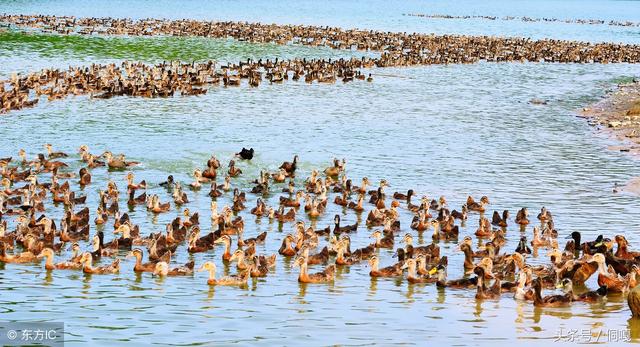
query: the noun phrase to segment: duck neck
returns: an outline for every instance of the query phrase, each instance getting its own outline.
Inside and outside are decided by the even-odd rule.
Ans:
[[[410,262],[408,266],[408,277],[416,278],[417,277],[416,272],[416,265],[414,262]]]
[[[299,279],[304,279],[308,278],[307,268],[308,266],[306,260],[300,265],[300,270]]]
[[[209,276],[208,281],[211,282],[215,282],[216,280],[216,270],[213,268],[209,268]]]
[[[439,238],[440,228],[440,224],[438,223],[434,223],[436,224],[433,224],[434,229],[433,232],[433,237],[436,238],[436,237]]]
[[[463,252],[464,252],[465,258],[464,263],[468,265],[467,266],[473,267],[473,260],[470,248],[465,248]]]
[[[541,290],[541,286],[540,284],[536,284],[535,286],[534,284],[534,303],[541,303],[542,301]]]
[[[377,272],[379,269],[379,262],[377,259],[371,262],[371,271],[373,272]]]
[[[600,275],[610,276],[609,275],[609,274],[606,267],[605,263],[599,261],[598,264],[598,270]]]
[[[47,269],[51,269],[54,267],[53,260],[53,255],[49,253],[46,254],[45,268]]]
[[[447,275],[446,270],[441,270],[439,271],[438,272],[438,276],[437,281],[443,283],[447,282],[446,281]]]
[[[225,243],[225,250],[224,255],[227,256],[231,256],[230,250],[231,248],[231,243],[227,241]]]
[[[89,272],[93,270],[93,268],[91,264],[91,259],[89,258],[87,259],[86,259],[83,265],[83,269],[86,271],[90,271]]]
[[[418,267],[418,269],[422,272],[427,272],[426,265],[426,260],[421,258],[417,261]]]
[[[134,255],[136,259],[136,261],[135,266],[137,267],[142,265],[142,256],[136,253]]]
[[[618,244],[618,248],[615,254],[618,257],[625,255],[628,253],[627,244],[624,242],[619,242]]]
[[[477,278],[477,294],[483,294],[484,292],[484,282],[483,275],[478,275]]]
[[[345,247],[341,246],[339,246],[337,250],[336,261],[343,261],[344,259],[344,255]]]

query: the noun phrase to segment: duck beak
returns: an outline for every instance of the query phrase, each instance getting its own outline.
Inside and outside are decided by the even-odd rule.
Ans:
[[[558,283],[556,286],[556,289],[562,289],[564,286],[563,287],[562,283]]]
[[[599,247],[603,245],[603,242],[598,242],[600,243],[597,243],[593,246],[595,247]]]
[[[437,267],[432,268],[429,272],[429,275],[433,275],[438,271]]]
[[[568,235],[564,238],[567,239],[572,239],[572,236],[570,235]]]

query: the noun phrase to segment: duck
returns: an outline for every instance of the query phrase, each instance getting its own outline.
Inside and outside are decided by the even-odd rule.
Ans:
[[[334,158],[333,162],[333,166],[327,168],[322,172],[324,172],[326,176],[336,177],[337,176],[342,172],[344,171],[346,160],[344,159],[341,161],[336,158]]]
[[[301,191],[296,192],[296,193],[294,198],[289,198],[281,196],[279,200],[280,200],[280,204],[286,207],[293,207],[297,208],[300,207],[300,200],[303,196],[303,192]]]
[[[468,244],[464,243],[459,246],[459,248],[464,254],[464,260],[463,267],[465,271],[465,272],[469,272],[473,270],[475,268],[475,264],[473,262],[473,252]]]
[[[615,257],[620,259],[629,260],[637,260],[638,257],[640,257],[640,251],[628,251],[628,242],[623,235],[616,235],[614,239],[618,246],[618,247],[615,253]]]
[[[191,261],[183,266],[181,266],[170,269],[168,263],[164,261],[160,261],[155,264],[155,269],[154,267],[153,275],[162,277],[167,276],[186,276],[194,274],[194,263],[195,262]]]
[[[51,144],[45,144],[45,148],[47,151],[48,157],[50,160],[55,159],[61,158],[65,158],[69,156],[67,153],[61,152],[54,152]]]
[[[120,260],[116,259],[109,265],[105,266],[95,267],[92,266],[92,261],[93,259],[91,253],[85,252],[82,256],[81,260],[83,272],[89,274],[115,274],[119,272],[120,266]]]
[[[243,247],[250,244],[264,244],[267,236],[267,232],[266,231],[259,234],[255,237],[246,239],[243,239],[244,225],[240,225],[242,226],[239,226],[237,231],[238,239],[237,243],[238,247]]]
[[[102,155],[106,158],[107,166],[112,170],[124,170],[128,167],[134,166],[140,163],[133,161],[125,161],[125,157],[121,154],[116,157],[115,158],[111,152],[107,151]]]
[[[169,202],[165,203],[161,203],[159,198],[157,195],[153,195],[150,200],[150,206],[149,210],[154,213],[157,214],[161,213],[165,213],[169,211],[171,207]]]
[[[155,266],[157,262],[142,263],[143,253],[141,249],[135,248],[127,254],[127,258],[131,257],[135,257],[136,261],[133,269],[135,273],[136,272],[152,272],[155,270]],[[170,252],[168,252],[170,258]]]
[[[322,271],[317,273],[310,274],[306,271],[308,266],[306,257],[299,256],[295,259],[293,265],[295,267],[300,267],[300,273],[297,280],[301,283],[324,283],[333,282],[335,277],[335,270],[336,268],[334,264],[332,264],[327,267]]]
[[[540,278],[535,278],[532,283],[532,286],[534,290],[534,306],[539,307],[557,307],[568,306],[572,301],[572,295],[566,295],[568,294],[560,295],[551,295],[543,297],[541,295],[542,286],[542,282]]]
[[[447,288],[462,289],[464,288],[468,289],[476,287],[478,281],[478,277],[467,278],[463,278],[455,280],[447,280],[447,275],[446,266],[442,265],[436,266],[437,276],[436,286],[439,288]]]
[[[91,174],[87,168],[85,167],[84,167],[79,170],[79,174],[78,176],[80,177],[79,184],[82,188],[83,187],[90,184],[92,180],[92,178]]]
[[[515,291],[514,297],[516,300],[527,301],[532,301],[535,294],[533,288],[526,288],[530,272],[523,270],[518,273],[517,278],[517,285]]]
[[[288,212],[284,213],[284,206],[281,205],[279,209],[275,212],[274,216],[279,222],[284,223],[294,221],[296,217],[296,212],[294,208],[290,208]]]
[[[619,292],[617,293],[629,291],[629,275],[623,277],[616,273],[615,272],[611,273],[607,270],[606,265],[606,261],[605,256],[601,253],[597,253],[591,258],[598,266],[598,286],[607,286],[607,291],[612,293]]]
[[[382,232],[379,230],[373,232],[370,236],[371,237],[375,239],[375,243],[374,244],[376,248],[387,248],[392,249],[394,245],[394,238],[392,233],[386,233],[384,237],[382,236]]]
[[[364,201],[364,195],[359,195],[357,202],[358,203],[356,203],[352,201],[348,203],[347,207],[359,213],[363,211],[364,211],[363,203]]]
[[[533,228],[533,238],[531,242],[531,245],[535,247],[549,247],[551,244],[552,240],[543,237],[538,226],[537,226]]]
[[[427,215],[427,213],[423,210],[419,211],[417,216],[414,216],[410,226],[411,229],[419,231],[423,231],[427,229],[430,225]]]
[[[250,267],[249,266],[245,261],[245,252],[241,249],[237,249],[232,255],[230,259],[229,257],[229,263],[234,263],[232,262],[237,261],[237,269],[240,270],[246,270]]]
[[[127,184],[127,189],[130,190],[146,189],[147,185],[145,180],[142,181],[137,184],[134,183],[134,179],[135,177],[133,173],[134,172],[128,172],[127,176],[126,177],[128,185]]]
[[[146,204],[147,200],[147,196],[146,192],[144,192],[138,196],[136,198],[135,194],[135,190],[129,188],[128,193],[129,198],[127,202],[128,206],[133,206]]]
[[[39,259],[46,258],[45,265],[45,269],[48,270],[64,269],[79,270],[82,268],[82,264],[77,262],[67,261],[54,264],[54,253],[53,249],[49,248],[44,248],[37,257]]]
[[[349,242],[345,239],[341,239],[337,245],[337,253],[335,261],[335,265],[346,266],[350,266],[359,263],[363,259],[362,254],[358,254],[352,253],[348,254]]]
[[[490,223],[488,219],[482,216],[479,220],[479,226],[475,233],[475,235],[479,237],[480,238],[489,237],[493,235],[493,231],[492,231]]]
[[[407,252],[410,246],[413,254],[416,255],[426,255],[432,258],[436,259],[440,258],[440,248],[437,244],[433,244],[422,246],[413,246],[413,236],[407,232],[403,238],[403,243],[404,241]]]
[[[245,271],[237,275],[231,276],[227,276],[217,279],[215,275],[216,273],[216,266],[212,261],[207,261],[199,268],[199,272],[205,271],[209,271],[209,276],[207,282],[208,285],[238,286],[243,286],[247,284],[250,273],[249,271]]]
[[[203,177],[202,175],[202,171],[199,169],[195,169],[193,173],[194,179],[194,181],[190,183],[189,184],[190,189],[195,190],[200,190],[201,187],[203,182],[208,182],[209,180],[208,179]]]
[[[358,223],[357,222],[353,224],[350,225],[340,226],[341,218],[339,214],[334,215],[334,225],[333,232],[335,235],[339,235],[342,233],[347,233],[356,232],[358,227]]]
[[[223,244],[225,245],[225,249],[223,253],[222,258],[223,262],[228,263],[230,260],[232,256],[231,251],[230,253],[231,247],[231,237],[228,235],[222,235],[222,236],[214,241],[214,244]]]
[[[293,177],[295,174],[296,168],[297,170],[298,155],[294,155],[292,162],[283,162],[279,169],[283,169],[286,173],[287,177]]]
[[[501,286],[501,282],[499,278],[495,278],[494,283],[490,288],[486,288],[485,283],[485,269],[481,266],[479,266],[474,269],[474,272],[477,276],[477,282],[476,287],[477,289],[476,293],[475,298],[479,300],[492,299],[499,299],[501,295],[502,291]]]
[[[524,207],[519,210],[518,211],[516,215],[515,222],[522,227],[527,226],[530,222],[528,218],[529,214],[529,213],[526,207]]]
[[[307,260],[307,265],[327,264],[329,260],[329,251],[327,245],[319,252],[315,254],[309,255],[309,247],[305,245],[301,249],[301,253]]]
[[[284,256],[286,257],[290,257],[296,255],[296,251],[293,247],[294,242],[295,242],[294,238],[291,234],[287,234],[289,235],[286,235],[282,242],[282,244],[278,252],[279,254]]]
[[[167,178],[167,180],[159,183],[159,186],[169,189],[172,189],[175,183],[173,175],[169,175]]]
[[[509,212],[508,210],[504,210],[501,217],[498,211],[494,211],[491,224],[504,228],[506,228],[508,225]]]
[[[468,196],[467,200],[466,205],[469,211],[484,213],[486,209],[486,206],[490,203],[488,197],[486,196],[482,196],[480,200],[480,202],[476,202],[471,196]]]
[[[252,160],[254,155],[254,150],[253,148],[247,149],[243,147],[240,152],[234,154],[244,160]]]
[[[249,270],[250,276],[254,278],[259,277],[266,277],[269,272],[269,266],[260,260],[259,256],[255,255],[254,255],[252,259],[252,263],[249,266]]]
[[[394,199],[408,201],[406,202],[410,202],[411,198],[414,194],[414,193],[413,189],[409,189],[406,194],[405,194],[398,192],[394,192],[393,197]]]
[[[228,175],[231,177],[236,177],[242,174],[242,170],[236,167],[235,165],[235,161],[233,160],[232,159],[229,163],[228,168]]]
[[[544,206],[541,208],[541,212],[538,214],[537,218],[542,222],[546,222],[552,219],[552,216],[550,212]]]
[[[187,194],[183,191],[181,186],[180,183],[176,183],[172,194],[174,201],[175,204],[179,206],[182,205],[187,204],[189,201]]]
[[[208,194],[208,196],[215,199],[223,195],[224,193],[218,189],[218,184],[214,181],[212,181],[210,186],[210,190]]]
[[[279,169],[279,171],[271,175],[272,178],[275,183],[282,183],[286,181],[287,175],[286,171],[283,169]]]
[[[6,254],[7,245],[3,241],[0,245],[0,262],[9,263],[26,263],[39,261],[36,255],[29,251],[27,251],[12,255]]]
[[[566,239],[570,239],[574,241],[574,244],[577,250],[582,250],[586,254],[592,255],[598,252],[603,244],[604,238],[602,234],[598,235],[595,240],[582,243],[582,239],[580,231],[575,231],[566,237]]]
[[[597,302],[604,298],[608,294],[608,289],[606,285],[600,286],[597,290],[593,291],[587,291],[576,296],[573,292],[573,284],[571,279],[565,278],[560,283],[559,287],[563,289],[567,295],[571,296],[571,301],[576,301],[592,303]]]
[[[522,254],[531,254],[531,248],[527,245],[527,241],[526,236],[522,236],[516,248],[515,252]]]
[[[417,264],[416,259],[409,258],[405,262],[401,269],[407,269],[407,281],[410,283],[433,283],[437,281],[437,278],[433,277],[425,277],[421,276],[417,273],[416,268]]]

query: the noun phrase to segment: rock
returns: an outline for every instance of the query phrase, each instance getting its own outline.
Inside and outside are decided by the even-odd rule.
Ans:
[[[616,128],[621,126],[622,124],[622,122],[618,121],[609,121],[608,123],[608,127],[612,128]]]

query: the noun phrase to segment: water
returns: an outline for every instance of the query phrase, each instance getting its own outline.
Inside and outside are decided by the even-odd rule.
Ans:
[[[636,234],[640,212],[636,196],[611,194],[613,184],[637,176],[640,164],[625,154],[605,150],[613,142],[599,135],[576,115],[578,110],[599,98],[616,83],[640,74],[638,65],[508,64],[478,64],[373,70],[374,83],[319,85],[291,82],[281,85],[262,84],[259,88],[213,88],[205,96],[150,100],[127,98],[95,100],[77,96],[0,117],[0,157],[14,155],[24,147],[30,156],[43,151],[42,143],[51,142],[56,149],[74,153],[81,144],[88,144],[94,154],[107,149],[143,163],[133,171],[137,179],[157,183],[171,174],[187,184],[191,172],[215,153],[225,165],[241,146],[257,148],[253,162],[238,164],[245,173],[232,184],[246,190],[261,168],[273,169],[299,153],[302,176],[329,165],[332,157],[347,158],[348,175],[356,181],[363,177],[390,180],[390,192],[413,188],[420,195],[446,196],[451,207],[459,207],[468,196],[489,195],[493,210],[528,208],[534,216],[542,205],[550,208],[562,237],[577,229],[589,238],[624,233],[636,250],[640,242]],[[123,259],[120,275],[86,275],[72,271],[45,272],[40,265],[2,265],[0,273],[0,320],[39,320],[64,321],[69,345],[171,344],[354,345],[372,344],[499,345],[515,340],[525,345],[547,344],[570,329],[604,331],[599,341],[606,341],[606,332],[630,329],[636,339],[640,329],[631,320],[624,298],[609,295],[607,303],[575,304],[568,308],[534,309],[532,303],[518,303],[505,293],[500,301],[476,302],[473,290],[438,290],[432,285],[409,285],[404,281],[390,279],[370,280],[366,264],[340,269],[334,285],[300,285],[290,261],[278,258],[276,272],[265,279],[251,280],[247,289],[206,286],[206,276],[160,279],[132,273],[133,261]],[[76,1],[18,2],[0,4],[0,12],[66,14],[82,16],[180,17],[337,25],[385,30],[514,35],[638,43],[637,29],[573,24],[434,20],[401,16],[410,12],[631,20],[640,3],[595,1],[583,2],[524,2],[505,6],[505,2],[462,3],[410,2],[399,4],[328,1],[321,9],[311,2],[220,2],[172,4],[165,2],[83,2]],[[219,40],[159,38],[73,38],[5,33],[0,35],[0,76],[47,67],[133,59],[154,62],[167,59],[237,61],[252,57],[338,57],[362,53],[293,46],[258,45]],[[246,238],[268,230],[267,245],[258,247],[260,253],[274,254],[293,225],[257,221],[245,211]],[[140,206],[129,214],[144,234],[160,231],[178,212],[153,216]],[[92,212],[107,179],[113,179],[124,190],[124,174],[95,169],[93,184],[85,189]],[[209,232],[209,199],[204,188],[200,193],[186,192],[193,201],[186,207],[201,214],[203,234]],[[450,257],[449,278],[460,278],[463,257],[455,243],[440,243],[443,252]],[[335,213],[342,213],[346,225],[359,219],[329,203],[330,208],[316,223],[320,228],[330,224]],[[222,268],[220,249],[193,257],[197,265],[212,259]],[[352,239],[356,248],[370,243],[369,231],[362,227]],[[513,251],[519,232],[511,225],[505,251]],[[477,225],[477,215],[471,215],[461,235],[473,234]],[[402,233],[409,232],[410,213],[401,211]],[[381,266],[391,264],[392,251],[380,250]],[[164,202],[170,198],[155,184],[147,192],[160,194]],[[528,105],[531,98],[547,99],[548,105]],[[176,264],[190,260],[182,246]],[[59,220],[62,208],[51,208],[47,213]],[[545,250],[528,262],[546,262]],[[416,238],[419,243],[430,242],[429,231]],[[81,166],[76,157],[68,160],[74,172]],[[266,203],[275,206],[279,194],[274,194]],[[255,206],[255,197],[249,193],[248,208]],[[219,199],[219,207],[229,203],[229,196]],[[595,277],[586,286],[596,289]]]

